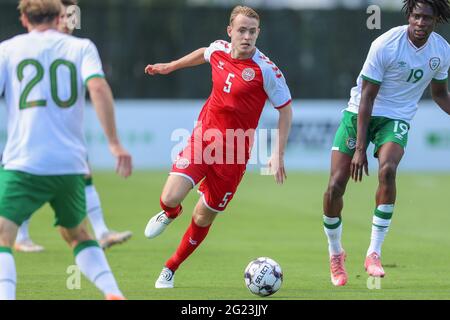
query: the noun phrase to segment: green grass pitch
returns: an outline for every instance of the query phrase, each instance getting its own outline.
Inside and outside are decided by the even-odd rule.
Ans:
[[[224,214],[217,218],[206,240],[176,273],[175,290],[154,290],[154,282],[167,258],[174,252],[191,218],[191,211],[199,195],[192,191],[184,203],[184,213],[158,238],[149,240],[144,237],[143,232],[148,219],[159,211],[159,197],[167,172],[136,172],[127,180],[123,180],[111,173],[95,172],[94,182],[101,197],[108,227],[117,230],[131,230],[134,234],[130,241],[106,251],[111,267],[122,290],[129,299],[262,299],[251,294],[244,285],[243,270],[251,259],[261,256],[268,256],[279,262],[284,272],[284,282],[279,292],[267,299],[450,299],[449,261],[450,191],[450,174],[398,174],[398,197],[391,227],[383,248],[383,261],[387,275],[381,282],[381,289],[369,290],[363,264],[369,241],[376,186],[376,173],[357,184],[350,182],[345,199],[343,245],[347,252],[347,267],[349,282],[345,287],[335,288],[330,282],[327,247],[322,225],[322,196],[328,177],[326,173],[288,173],[287,184],[278,187],[271,177],[248,172],[235,197]],[[83,277],[80,290],[67,290],[67,268],[74,264],[73,253],[62,240],[53,225],[53,215],[49,207],[45,206],[32,218],[30,229],[33,239],[46,247],[46,252],[34,254],[14,253],[18,275],[17,299],[103,299],[101,293]]]

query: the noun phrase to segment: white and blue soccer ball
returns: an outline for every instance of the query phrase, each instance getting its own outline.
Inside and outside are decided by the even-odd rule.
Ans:
[[[273,294],[279,290],[282,284],[283,279],[283,275],[282,270],[280,266],[277,262],[270,258],[266,257],[260,257],[250,262],[246,268],[244,275],[245,283],[250,292],[256,295],[263,297],[269,296]]]

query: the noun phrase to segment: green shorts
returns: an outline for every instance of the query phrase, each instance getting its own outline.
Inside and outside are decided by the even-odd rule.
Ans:
[[[55,224],[67,228],[72,228],[76,227],[85,219],[86,215],[85,181],[83,175],[38,176],[19,171],[5,170],[0,167],[0,216],[8,219],[20,226],[25,221],[29,219],[31,215],[46,203],[49,202],[55,213]]]
[[[382,145],[388,142],[393,142],[398,144],[405,148],[407,144],[409,127],[408,123],[402,120],[396,120],[379,116],[372,116],[369,125],[367,146],[370,141],[375,145],[374,153],[374,157],[377,157],[378,151]],[[356,146],[357,128],[357,114],[348,111],[344,111],[342,120],[335,136],[332,150],[336,150],[349,155],[352,157],[355,151]]]

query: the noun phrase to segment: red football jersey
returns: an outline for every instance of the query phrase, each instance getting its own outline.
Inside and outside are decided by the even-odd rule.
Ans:
[[[213,130],[217,130],[222,133],[224,152],[227,158],[245,158],[245,163],[248,159],[254,136],[254,131],[258,125],[259,120],[267,98],[275,108],[281,108],[291,103],[291,95],[283,75],[276,65],[257,49],[253,57],[245,60],[231,58],[231,44],[225,41],[219,40],[211,44],[205,51],[204,58],[211,64],[213,85],[211,94],[200,113],[198,126],[194,130],[195,139],[203,138],[203,149],[208,143],[209,135],[204,133]],[[245,140],[233,139],[228,139],[228,134],[235,134],[239,130],[244,133]],[[245,145],[245,154],[238,156],[239,148],[243,141]],[[226,150],[229,146],[234,150],[233,154]]]
[[[211,210],[218,212],[223,211],[233,197],[244,174],[252,145],[255,130],[258,124],[265,103],[268,98],[275,108],[281,108],[289,104],[291,100],[291,96],[285,80],[280,70],[265,56],[257,49],[252,58],[244,60],[235,59],[231,58],[231,44],[220,40],[213,43],[206,49],[204,57],[211,64],[213,85],[212,92],[202,109],[196,126],[187,147],[182,151],[173,166],[171,174],[183,176],[190,180],[194,186],[202,180],[199,190],[202,195],[204,204]],[[232,136],[227,135],[231,131]]]
[[[220,39],[211,44],[205,51],[205,60],[211,63],[213,88],[210,96],[203,108],[199,118],[204,128],[215,128],[223,131],[227,129],[256,129],[267,98],[275,108],[282,108],[291,102],[290,92],[283,75],[276,65],[257,49],[253,57],[245,60],[231,58],[231,44]]]

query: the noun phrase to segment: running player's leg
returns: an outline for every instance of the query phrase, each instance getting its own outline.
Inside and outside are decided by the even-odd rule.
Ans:
[[[86,185],[85,187],[87,210],[88,217],[95,235],[95,237],[103,249],[111,247],[113,245],[125,242],[132,236],[132,232],[130,231],[117,232],[109,229],[106,224],[104,220],[104,216],[100,199],[99,195],[92,181],[92,175],[86,175],[85,180]]]
[[[206,236],[211,225],[219,212],[212,210],[205,205],[201,199],[199,199],[193,213],[191,223],[180,244],[175,254],[166,262],[166,266],[173,271],[176,271],[181,263],[199,246]]]
[[[342,233],[342,220],[343,198],[350,175],[350,167],[356,144],[356,127],[357,115],[349,112],[345,111],[340,125],[336,133],[333,144],[331,160],[331,169],[329,183],[323,199],[323,220],[324,230],[327,237],[329,246],[330,266],[331,280],[334,285],[339,286],[345,285],[347,281],[347,275],[344,264],[345,258],[345,252],[342,247],[341,241]]]
[[[163,232],[172,221],[182,213],[182,202],[192,188],[200,182],[205,176],[208,169],[207,165],[201,161],[196,161],[196,155],[203,155],[201,146],[196,148],[195,140],[197,139],[195,133],[191,137],[191,139],[186,147],[178,156],[173,165],[170,173],[162,192],[160,199],[160,206],[162,210],[150,219],[146,226],[144,234],[148,238],[154,238]]]
[[[168,178],[166,182],[160,197],[161,206],[164,210],[167,216],[172,219],[176,218],[181,212],[181,204],[184,199],[194,186],[195,182],[188,176],[178,175],[171,173]]]
[[[76,263],[82,273],[104,294],[107,299],[118,298],[123,298],[123,295],[119,288],[105,256],[104,252],[93,238],[88,232],[87,227],[87,221],[85,220],[74,228],[68,228],[60,227],[60,232],[63,238],[69,245],[72,249],[74,253]]]
[[[346,284],[348,277],[344,266],[345,258],[345,252],[342,246],[341,240],[342,234],[342,219],[341,215],[343,207],[343,198],[350,175],[350,165],[352,158],[347,154],[337,151],[332,151],[331,170],[330,177],[327,189],[324,195],[323,204],[323,220],[324,230],[328,240],[329,247],[331,282],[338,287]]]
[[[30,219],[28,219],[25,221],[19,226],[16,239],[15,240],[14,248],[16,251],[25,252],[40,252],[44,250],[44,247],[33,242],[29,234],[29,229]],[[1,159],[1,153],[0,155],[0,161]]]
[[[36,211],[52,197],[51,189],[49,186],[47,179],[22,172],[6,170],[0,168],[0,299],[15,299],[16,289],[16,273],[15,264],[11,249],[17,236],[18,226],[25,221],[30,219],[31,215]],[[31,193],[34,197],[29,197]]]
[[[352,158],[347,154],[337,151],[332,151],[331,162],[331,169],[329,181],[327,189],[324,195],[323,207],[325,216],[332,218],[341,218],[341,214],[343,207],[343,198],[350,175],[350,165]]]
[[[194,180],[185,174],[170,174],[163,189],[160,199],[160,205],[163,210],[150,219],[145,229],[145,236],[148,238],[153,238],[161,234],[172,221],[182,213],[182,208],[181,203],[195,184]]]
[[[394,205],[396,198],[396,175],[398,166],[404,154],[404,148],[400,145],[396,143],[392,142],[388,142],[382,146],[378,152],[379,168],[378,178],[379,180],[379,184],[376,195],[376,201],[377,205],[390,204]]]
[[[209,231],[211,225],[217,215],[217,211],[214,211],[209,208],[203,203],[202,199],[199,199],[195,208],[191,222],[184,235],[176,251],[167,261],[162,271],[155,284],[155,288],[173,288],[174,284],[174,274],[182,262],[184,262],[199,246],[206,237]]]
[[[199,192],[201,196],[195,208],[191,222],[180,243],[176,251],[167,262],[155,284],[155,288],[173,288],[174,284],[174,273],[178,268],[192,253],[200,245],[207,235],[211,225],[218,213],[223,212],[232,199],[240,183],[245,171],[245,165],[238,165],[234,166],[224,165],[210,166],[206,177],[201,184],[199,188]]]
[[[109,230],[104,220],[100,199],[96,189],[93,184],[91,175],[87,175],[84,177],[85,181],[85,189],[86,197],[87,211],[88,217],[93,229],[96,239],[99,240],[103,234],[107,233]]]
[[[383,277],[385,274],[380,261],[381,255],[381,248],[390,226],[396,198],[396,174],[398,166],[404,154],[404,149],[402,145],[394,142],[387,142],[380,147],[378,151],[379,167],[378,177],[379,183],[376,195],[376,207],[373,218],[371,241],[367,252],[367,256],[365,262],[365,268],[370,276]]]
[[[55,212],[56,219],[55,223],[58,227],[63,238],[73,250],[76,263],[84,275],[104,294],[107,299],[123,299],[123,295],[119,289],[103,251],[98,244],[88,232],[86,216],[85,185],[84,178],[81,175],[77,176],[66,176],[56,177],[58,185],[57,191],[55,196],[50,203]]]
[[[0,216],[0,300],[14,300],[16,297],[16,283],[17,279],[15,263],[11,248],[13,247],[18,228],[17,224],[12,221]]]

